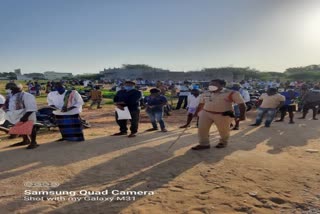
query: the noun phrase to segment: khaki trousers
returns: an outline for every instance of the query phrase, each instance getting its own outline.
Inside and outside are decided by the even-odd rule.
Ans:
[[[199,144],[202,145],[209,145],[209,132],[211,127],[213,123],[215,124],[218,130],[219,134],[221,138],[219,142],[227,145],[230,134],[230,126],[232,119],[231,117],[227,116],[223,116],[220,114],[214,114],[203,110],[203,111],[200,112],[199,117],[199,123],[198,132]]]

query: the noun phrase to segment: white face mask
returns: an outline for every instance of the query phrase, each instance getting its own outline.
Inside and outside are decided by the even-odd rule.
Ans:
[[[214,92],[212,91],[217,91],[218,89],[218,87],[216,86],[210,85],[209,87],[209,91]]]
[[[12,90],[10,89],[6,89],[6,93],[9,94],[11,94]]]

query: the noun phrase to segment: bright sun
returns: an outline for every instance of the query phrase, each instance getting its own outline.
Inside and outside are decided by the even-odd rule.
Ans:
[[[303,21],[302,25],[303,25],[301,29],[303,38],[307,44],[320,45],[320,6],[318,6],[306,11],[306,12],[302,20]]]

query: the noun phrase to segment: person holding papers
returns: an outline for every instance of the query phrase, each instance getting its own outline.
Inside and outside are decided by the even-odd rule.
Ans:
[[[55,86],[56,91],[50,92],[47,97],[48,105],[58,110],[53,112],[55,116],[62,138],[57,141],[84,141],[84,138],[82,122],[79,114],[82,112],[82,106],[84,102],[80,94],[75,90],[66,90],[62,83],[58,82]]]
[[[140,113],[140,101],[142,97],[141,93],[139,90],[135,89],[135,83],[131,81],[126,81],[124,85],[124,89],[118,91],[115,96],[113,101],[118,109],[119,110],[125,110],[125,107],[127,107],[130,113],[131,117],[131,125],[130,129],[131,133],[128,137],[135,137],[137,132],[138,132],[138,128]],[[116,113],[116,121],[120,128],[120,132],[114,134],[111,136],[116,136],[127,135],[127,121],[129,120],[125,119],[119,120],[117,111]]]

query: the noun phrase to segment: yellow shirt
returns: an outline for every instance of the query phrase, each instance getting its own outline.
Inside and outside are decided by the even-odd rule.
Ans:
[[[269,96],[269,95],[265,93],[260,96],[259,100],[262,100],[262,104],[259,106],[262,108],[277,108],[279,106],[280,102],[285,101],[285,97],[282,95],[277,93],[277,94]]]
[[[204,105],[203,109],[209,111],[217,112],[221,112],[229,111],[233,110],[232,103],[240,104],[245,103],[245,102],[239,92],[226,89],[224,89],[219,92],[214,93],[212,92],[206,92],[200,96],[200,103]]]

